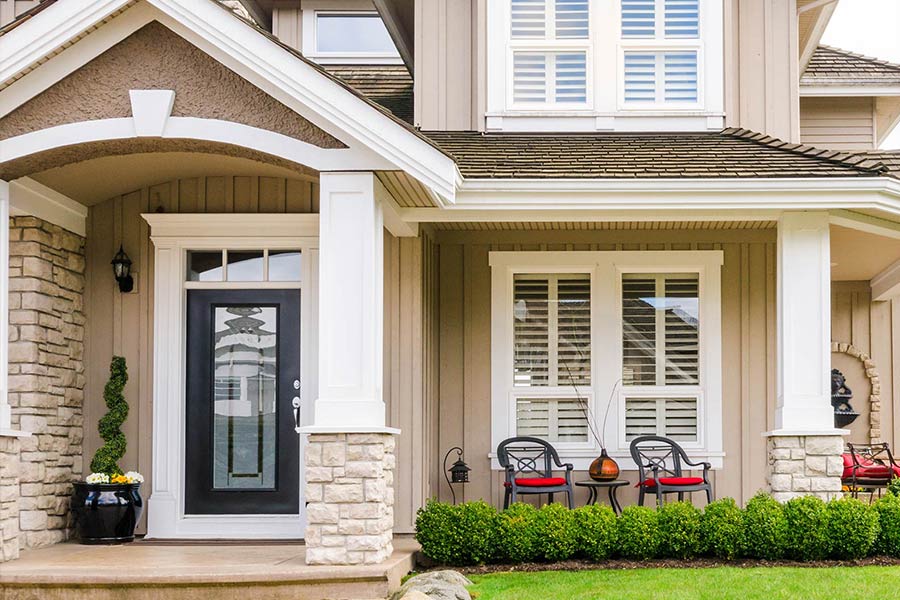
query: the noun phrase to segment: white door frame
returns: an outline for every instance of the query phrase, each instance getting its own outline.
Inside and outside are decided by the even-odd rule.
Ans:
[[[186,293],[188,289],[263,289],[289,288],[301,290],[301,362],[302,424],[311,423],[317,391],[318,251],[319,219],[318,214],[146,214],[142,217],[149,223],[155,252],[154,283],[152,480],[148,509],[148,538],[259,539],[303,539],[306,527],[304,494],[305,480],[303,453],[306,441],[304,435],[300,445],[300,515],[186,515],[184,509],[185,451],[185,391]],[[186,281],[188,250],[218,250],[223,249],[300,249],[304,257],[301,285],[260,282],[213,284]]]

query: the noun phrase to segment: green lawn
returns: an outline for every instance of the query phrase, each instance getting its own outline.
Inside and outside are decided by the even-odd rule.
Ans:
[[[753,568],[653,569],[517,573],[512,572],[470,576],[476,585],[469,589],[476,600],[589,600],[610,598],[618,600],[677,599],[693,600],[712,599],[754,600],[803,599],[880,600],[900,597],[900,567],[867,566],[862,567],[806,568],[781,567]]]

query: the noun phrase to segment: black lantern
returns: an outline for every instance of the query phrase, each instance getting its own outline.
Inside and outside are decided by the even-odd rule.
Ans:
[[[119,286],[120,292],[127,293],[133,291],[134,283],[131,274],[131,269],[132,261],[125,252],[121,244],[120,248],[111,262],[113,268],[114,276]]]
[[[453,499],[453,503],[456,504],[455,491],[452,484],[464,484],[469,482],[469,473],[472,469],[463,461],[463,450],[459,447],[454,447],[449,450],[445,456],[443,463],[445,473],[445,477],[450,488]],[[450,456],[455,451],[457,454],[457,459],[449,469],[447,467],[447,462]]]

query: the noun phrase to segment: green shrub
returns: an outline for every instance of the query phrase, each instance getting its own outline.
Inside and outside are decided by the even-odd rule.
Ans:
[[[660,535],[657,511],[648,507],[638,506],[628,506],[622,511],[617,524],[617,533],[619,554],[624,558],[635,559],[648,559],[656,557],[659,551],[660,541]]]
[[[456,506],[431,500],[418,512],[416,522],[416,539],[422,547],[423,553],[429,558],[440,564],[461,565],[482,564],[494,558],[497,538],[497,510],[483,501],[469,502]]]
[[[503,561],[511,563],[517,563],[534,561],[537,557],[541,545],[541,541],[536,522],[538,511],[533,505],[516,502],[500,514],[498,520],[498,530],[497,559]]]
[[[603,505],[588,505],[574,510],[577,538],[577,548],[582,555],[594,561],[601,561],[610,557],[616,545],[617,535],[617,526],[616,515],[610,507]]]
[[[542,507],[538,512],[536,520],[536,526],[540,539],[539,555],[546,560],[551,562],[569,559],[574,555],[577,549],[577,541],[575,517],[573,511],[558,503],[553,503]]]
[[[760,492],[748,502],[743,512],[744,529],[743,538],[743,553],[750,557],[768,560],[775,560],[784,557],[787,532],[787,522],[782,505],[767,493]]]
[[[878,512],[857,499],[850,497],[832,500],[827,504],[828,524],[827,536],[831,543],[831,556],[840,559],[858,559],[867,556],[876,542],[880,528]]]
[[[880,527],[875,549],[878,553],[900,558],[900,495],[888,494],[876,501],[873,507],[878,516]]]
[[[128,379],[126,359],[120,356],[113,356],[109,370],[109,378],[104,388],[103,395],[108,412],[99,420],[98,429],[104,444],[96,451],[90,464],[90,468],[93,473],[104,473],[111,476],[123,474],[117,462],[125,455],[127,443],[125,435],[120,428],[127,418],[129,411],[129,407],[124,397],[123,391]]]
[[[900,496],[900,478],[896,477],[892,478],[887,487],[887,491],[891,494],[896,496]]]
[[[701,516],[700,511],[688,502],[679,501],[661,505],[658,511],[658,524],[661,543],[660,548],[661,555],[665,557],[685,559],[694,557],[701,552],[701,540],[700,536]]]
[[[786,550],[789,557],[798,560],[821,560],[828,556],[831,546],[828,531],[828,523],[829,517],[827,507],[824,501],[814,496],[804,496],[791,499],[784,506],[784,513],[787,523]]]
[[[706,506],[701,519],[700,528],[700,535],[703,545],[703,552],[717,558],[730,560],[739,556],[742,550],[745,528],[743,513],[732,498],[723,498]]]

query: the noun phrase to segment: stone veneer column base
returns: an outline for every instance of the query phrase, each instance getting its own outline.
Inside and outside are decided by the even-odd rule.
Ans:
[[[393,473],[395,465],[395,438],[390,433],[366,433],[326,434],[314,433],[309,435],[306,453],[306,496],[307,506],[306,563],[312,565],[336,565],[377,564],[389,558],[392,553],[393,505]]]
[[[843,437],[839,434],[817,435],[783,435],[773,432],[768,435],[768,481],[770,490],[774,498],[783,502],[799,496],[812,495],[828,500],[842,495],[841,477],[843,469],[842,453],[843,449]]]
[[[19,558],[19,497],[20,445],[19,438],[0,435],[0,563]]]

